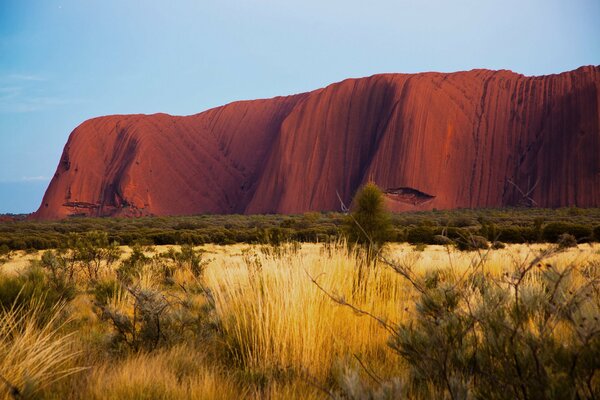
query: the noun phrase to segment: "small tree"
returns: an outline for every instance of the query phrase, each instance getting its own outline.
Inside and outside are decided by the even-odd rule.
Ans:
[[[348,217],[345,222],[346,231],[349,242],[358,244],[372,251],[378,251],[384,243],[388,240],[391,229],[391,222],[389,214],[385,208],[384,201],[384,196],[381,190],[373,183],[368,183],[359,190],[355,196],[352,206],[351,214]]]
[[[76,236],[73,240],[74,248],[74,257],[79,262],[82,269],[88,276],[90,282],[94,282],[98,281],[101,268],[103,265],[108,268],[120,258],[121,251],[116,242],[110,242],[108,235],[106,232],[92,231],[80,236]]]
[[[377,185],[371,182],[361,188],[357,193],[353,201],[351,212],[346,219],[344,227],[349,246],[357,245],[363,248],[366,256],[364,263],[359,263],[358,279],[357,286],[360,287],[365,284],[365,266],[375,265],[377,255],[380,250],[389,237],[391,232],[391,220],[388,212],[385,208],[384,201],[384,195]]]

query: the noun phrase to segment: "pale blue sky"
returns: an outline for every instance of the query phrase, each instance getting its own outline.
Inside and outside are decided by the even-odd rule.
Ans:
[[[83,121],[94,116],[119,113],[154,113],[191,114],[235,100],[269,97],[311,90],[350,77],[359,77],[385,72],[455,71],[477,68],[510,69],[530,76],[571,70],[583,65],[600,64],[600,0],[506,0],[502,1],[432,0],[360,0],[213,0],[0,0],[0,212],[31,212],[37,208],[70,132]]]

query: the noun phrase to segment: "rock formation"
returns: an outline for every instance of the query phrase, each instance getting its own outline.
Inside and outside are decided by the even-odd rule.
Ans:
[[[40,207],[33,217],[39,219],[55,219],[74,215],[103,216],[180,215],[207,213],[300,213],[311,210],[340,210],[340,198],[348,205],[358,187],[371,179],[386,191],[390,207],[396,211],[480,207],[528,206],[551,207],[574,206],[600,206],[600,66],[591,66],[555,75],[528,77],[508,71],[477,70],[453,73],[385,74],[359,79],[349,79],[309,93],[263,100],[236,102],[191,116],[149,115],[116,115],[87,120],[72,132]]]

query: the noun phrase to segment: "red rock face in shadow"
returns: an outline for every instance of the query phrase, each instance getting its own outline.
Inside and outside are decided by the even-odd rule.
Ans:
[[[600,67],[583,67],[569,73],[529,78],[509,71],[476,70],[454,73],[390,74],[347,80],[310,93],[264,100],[238,102],[190,116],[148,115],[115,115],[88,120],[75,129],[68,140],[55,175],[34,218],[53,219],[75,215],[98,216],[180,215],[206,213],[291,213],[340,209],[338,195],[348,204],[359,186],[370,180],[386,190],[389,206],[395,211],[479,207],[534,205],[542,207],[579,206],[600,206]]]

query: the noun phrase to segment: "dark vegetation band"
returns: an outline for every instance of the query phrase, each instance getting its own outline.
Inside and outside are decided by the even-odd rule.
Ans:
[[[147,245],[191,244],[198,245],[207,243],[222,244],[246,243],[265,244],[276,244],[288,241],[315,242],[326,242],[337,239],[342,233],[346,215],[341,213],[323,213],[312,212],[299,215],[202,215],[198,216],[127,218],[75,218],[59,221],[36,222],[25,220],[19,220],[0,223],[0,246],[11,250],[44,249],[60,247],[71,234],[98,231],[106,232],[110,240],[122,245],[142,244]],[[413,244],[446,244],[447,239],[458,241],[473,236],[483,237],[491,242],[520,243],[556,242],[562,234],[571,234],[579,243],[600,241],[600,208],[569,208],[557,209],[515,208],[507,209],[451,210],[392,214],[391,219],[392,226],[384,240],[391,242],[407,242]]]

